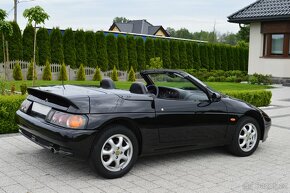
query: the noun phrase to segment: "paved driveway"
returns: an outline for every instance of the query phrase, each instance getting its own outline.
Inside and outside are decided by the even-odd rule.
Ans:
[[[147,192],[154,192],[158,193],[167,192],[241,192],[290,192],[290,88],[281,88],[273,89],[273,106],[265,109],[273,119],[273,126],[270,131],[268,140],[260,145],[255,154],[249,157],[241,158],[230,155],[222,148],[217,148],[187,152],[175,154],[140,158],[132,171],[121,179],[109,180],[102,179],[93,173],[87,163],[74,160],[58,155],[52,154],[19,135],[10,135],[0,137],[0,193],[9,192],[22,193],[31,193],[38,192],[42,193],[51,192],[71,193],[78,192],[90,192],[94,193],[103,192],[132,192],[136,193]]]

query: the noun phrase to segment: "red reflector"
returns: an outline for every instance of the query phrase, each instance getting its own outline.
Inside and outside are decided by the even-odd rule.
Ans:
[[[230,118],[231,123],[232,122],[235,122],[236,120],[236,118]]]

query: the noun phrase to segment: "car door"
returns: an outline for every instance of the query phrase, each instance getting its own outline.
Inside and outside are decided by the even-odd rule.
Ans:
[[[159,134],[160,144],[173,146],[178,145],[202,145],[213,144],[221,142],[225,139],[227,131],[228,121],[228,116],[225,104],[221,101],[213,102],[206,98],[203,100],[194,100],[194,97],[192,97],[188,100],[181,100],[161,98],[156,98],[155,101],[156,117],[157,127],[159,130]]]

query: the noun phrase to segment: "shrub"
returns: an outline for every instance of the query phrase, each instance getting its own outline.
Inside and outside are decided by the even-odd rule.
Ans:
[[[21,95],[12,95],[10,96],[0,96],[0,105],[1,103],[0,110],[0,134],[9,133],[14,133],[18,132],[19,127],[17,125],[15,119],[15,114],[18,109],[19,109],[20,105],[22,102],[26,97]]]
[[[85,32],[82,30],[78,30],[74,33],[75,41],[76,57],[76,68],[79,68],[80,64],[82,64],[86,65],[87,63],[86,53],[85,36]]]
[[[11,84],[10,93],[11,94],[13,95],[13,93],[14,95],[16,90],[15,83],[12,82]]]
[[[271,99],[272,95],[271,91],[261,90],[257,90],[259,91],[228,91],[223,93],[226,94],[230,96],[235,98],[240,99],[246,102],[256,106],[259,107],[263,106],[267,106],[271,103]]]
[[[129,81],[133,82],[136,81],[136,78],[134,70],[132,66],[131,66],[128,76],[128,81]]]
[[[118,81],[118,72],[116,68],[116,66],[114,66],[113,69],[111,76],[111,79],[114,81]]]
[[[49,60],[50,60],[50,48],[49,37],[48,32],[46,28],[39,28],[39,30],[37,32],[37,50],[39,61],[38,65],[42,65],[41,66],[45,65],[46,61]]]
[[[215,82],[216,80],[217,79],[213,76],[211,76],[206,80],[209,82]]]
[[[253,75],[249,76],[249,82],[252,84],[262,84],[267,85],[272,84],[271,78],[273,77],[270,75],[265,75],[254,73]]]
[[[163,68],[163,63],[161,59],[159,58],[161,57],[156,57],[158,58],[151,58],[150,61],[150,66],[147,66],[148,69],[159,69]]]
[[[129,68],[125,69],[128,70],[132,66],[134,70],[137,70],[138,63],[137,60],[136,43],[136,42],[133,36],[127,36],[127,42],[128,54]]]
[[[33,54],[34,38],[34,31],[35,31],[32,25],[27,25],[23,32],[22,40],[23,48],[23,55],[22,59],[25,61],[29,61],[33,58]]]
[[[63,37],[63,42],[64,60],[65,64],[70,65],[70,67],[74,69],[76,66],[76,56],[75,41],[73,29],[69,28],[65,30]]]
[[[18,60],[22,59],[22,38],[21,31],[17,23],[15,22],[11,22],[12,28],[13,28],[13,32],[11,36],[6,37],[6,40],[8,41],[9,47],[8,45],[9,53],[9,59],[12,60]],[[2,43],[1,44],[2,46]]]
[[[128,63],[128,55],[127,42],[125,37],[121,34],[119,34],[117,38],[118,55],[119,65],[119,69],[121,70],[125,70],[125,72],[128,68],[129,70]],[[143,43],[143,40],[142,41]]]
[[[102,71],[106,71],[108,68],[108,60],[106,44],[106,40],[105,36],[103,32],[97,32],[96,35],[96,44],[97,50],[96,48],[97,54],[97,64],[100,68]]]
[[[94,32],[92,31],[86,31],[85,34],[86,55],[87,61],[87,66],[89,66],[95,68],[97,65],[97,60],[96,43],[96,37]]]
[[[19,80],[23,80],[23,78],[21,68],[19,63],[16,63],[13,70],[13,76],[14,80],[18,81]]]
[[[110,34],[106,36],[107,47],[108,63],[108,69],[111,70],[112,70],[114,65],[115,66],[118,68],[119,65],[118,60],[118,53],[116,39],[114,35],[112,34]]]
[[[27,73],[27,78],[26,76],[27,80],[32,80],[33,79],[32,75],[33,76],[32,74],[34,74],[34,81],[35,80],[37,80],[37,75],[36,70],[37,69],[33,68],[33,63],[32,61],[29,65]],[[34,71],[34,73],[32,72]]]
[[[162,56],[163,66],[164,68],[168,68],[169,69],[171,65],[170,54],[170,47],[169,40],[162,40]]]
[[[153,58],[154,58],[155,54],[154,42],[152,38],[146,38],[145,45],[145,56],[146,66],[150,65],[150,59]]]
[[[137,71],[144,70],[146,65],[145,64],[145,48],[144,41],[141,37],[137,37],[139,38],[136,38],[136,43],[137,59],[138,64],[137,69]]]
[[[77,75],[77,80],[80,81],[84,81],[86,78],[85,74],[85,70],[83,64],[81,64],[78,70]]]
[[[235,82],[235,81],[237,77],[235,76],[230,76],[226,78],[225,81],[228,82]]]
[[[52,80],[52,75],[49,61],[47,59],[46,64],[43,70],[43,74],[42,79],[45,80],[50,80],[48,81]]]
[[[1,95],[5,95],[6,93],[6,81],[2,80],[0,81],[1,91]]]
[[[95,81],[100,81],[102,78],[100,70],[99,66],[98,68],[97,66],[93,77],[94,82]]]
[[[27,84],[26,83],[22,83],[20,86],[21,94],[24,95],[26,94],[27,90]]]
[[[63,63],[64,59],[63,50],[62,36],[61,32],[59,28],[53,28],[50,34],[50,49],[51,61],[52,63],[56,63],[60,64]]]
[[[64,81],[68,80],[68,78],[65,64],[63,63],[61,66],[59,74],[58,80],[63,80]]]

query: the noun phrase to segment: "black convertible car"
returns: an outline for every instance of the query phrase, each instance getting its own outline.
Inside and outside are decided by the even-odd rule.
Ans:
[[[100,84],[100,88],[94,87],[84,87],[68,85],[31,88],[27,89],[29,94],[17,112],[17,120],[22,134],[36,143],[55,152],[63,153],[90,160],[90,162],[99,174],[107,178],[115,178],[123,176],[132,168],[138,156],[181,151],[216,146],[227,146],[230,152],[239,156],[249,156],[257,149],[260,140],[265,141],[271,124],[271,119],[261,110],[247,103],[221,94],[213,90],[191,75],[181,71],[173,70],[145,70],[140,73],[146,83],[138,82],[132,83],[129,91],[116,89],[114,83],[111,79],[103,79]]]

